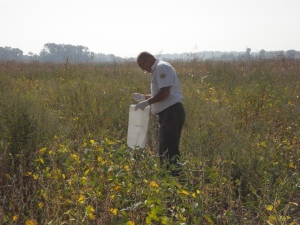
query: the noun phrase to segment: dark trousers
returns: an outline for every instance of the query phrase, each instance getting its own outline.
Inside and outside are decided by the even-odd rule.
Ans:
[[[179,145],[182,128],[185,120],[185,111],[182,103],[177,103],[164,110],[158,114],[159,132],[158,131],[159,139],[159,152],[161,165],[166,162],[169,168],[170,164],[176,165],[177,161],[180,156]]]

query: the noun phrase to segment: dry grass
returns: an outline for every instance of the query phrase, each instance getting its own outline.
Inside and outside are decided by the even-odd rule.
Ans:
[[[53,64],[5,62],[0,64],[1,91],[0,115],[0,224],[185,224],[300,224],[300,210],[299,144],[300,98],[300,62],[295,60],[274,60],[265,61],[207,62],[172,62],[181,81],[184,94],[184,104],[187,116],[181,140],[182,164],[182,174],[180,179],[171,177],[168,172],[158,167],[156,144],[156,118],[151,115],[147,148],[131,150],[126,147],[127,127],[129,105],[133,103],[131,93],[137,92],[146,93],[149,89],[150,76],[142,74],[135,63],[93,65],[89,64]]]

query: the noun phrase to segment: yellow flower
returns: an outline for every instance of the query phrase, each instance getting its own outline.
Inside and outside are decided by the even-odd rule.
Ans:
[[[89,219],[94,220],[95,220],[95,215],[91,213],[89,214],[88,215]]]
[[[273,210],[273,206],[271,205],[267,205],[266,208],[268,211],[272,211]]]
[[[13,220],[14,222],[18,220],[19,216],[18,215],[14,215],[13,218]]]
[[[59,174],[58,170],[54,169],[52,172],[52,176],[54,179],[58,179],[58,172]]]
[[[41,208],[42,208],[44,204],[41,202],[40,201],[38,205],[40,209]]]
[[[125,224],[128,225],[135,225],[135,222],[133,221],[129,221]]]
[[[75,154],[71,154],[70,156],[75,159],[77,159],[79,157]]]
[[[78,203],[83,204],[84,204],[85,198],[83,195],[79,195],[78,202]]]
[[[44,164],[44,159],[43,158],[40,158],[36,160],[39,161],[43,164]]]
[[[93,206],[89,205],[86,207],[86,212],[87,214],[94,213],[95,210]]]
[[[89,219],[94,220],[95,219],[95,215],[93,214],[95,210],[93,206],[89,205],[86,207],[86,214],[88,215]]]
[[[187,191],[183,190],[177,192],[180,194],[180,193],[186,195],[190,195]]]
[[[82,177],[81,179],[81,183],[82,185],[86,185],[87,183],[87,177]]]
[[[118,211],[118,209],[116,208],[111,208],[110,211],[112,214],[116,215]]]
[[[62,204],[65,206],[67,206],[71,204],[72,202],[72,201],[68,199]]]
[[[157,181],[151,181],[150,186],[151,187],[159,188],[158,187],[160,186],[155,182]]]
[[[36,220],[27,220],[26,223],[26,225],[37,225],[37,224]]]
[[[120,186],[112,186],[112,189],[117,191],[118,190],[122,187]]]
[[[96,142],[94,140],[90,140],[90,143],[93,144]]]
[[[43,193],[41,194],[43,199],[45,200],[43,201],[48,201],[48,195],[47,197],[46,193]]]
[[[114,142],[109,140],[108,138],[105,138],[106,142],[107,145],[111,145],[115,143]]]
[[[32,172],[28,172],[24,174],[24,176],[28,176],[32,175]]]
[[[292,162],[290,162],[289,167],[293,169],[295,169],[294,163]]]
[[[46,150],[46,148],[43,148],[39,150],[39,154],[43,154]]]

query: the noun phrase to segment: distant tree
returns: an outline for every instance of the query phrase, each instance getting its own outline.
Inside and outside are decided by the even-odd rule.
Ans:
[[[3,61],[21,61],[23,56],[23,51],[18,48],[4,47],[0,47],[0,60]]]
[[[283,59],[285,56],[285,52],[283,51],[276,51],[276,58],[279,59]]]
[[[24,60],[29,61],[35,61],[39,60],[39,55],[35,54],[34,53],[30,51],[27,56],[25,54],[23,57]]]
[[[295,59],[294,58],[296,57],[297,53],[297,51],[293,50],[290,50],[286,51],[285,55],[289,58]]]
[[[91,52],[90,55],[92,61],[94,61],[95,57],[95,53],[93,52]]]
[[[40,53],[40,57],[42,61],[63,62],[91,62],[95,56],[94,53],[90,52],[88,48],[88,47],[83,46],[79,45],[79,46],[60,44],[50,43],[46,43],[48,44],[45,44],[43,49]]]
[[[224,53],[226,54],[222,54],[220,57],[221,60],[229,61],[230,60],[234,60],[235,58],[234,54],[230,53],[228,54]]]
[[[259,59],[266,59],[266,51],[263,49],[261,49],[259,53]]]
[[[251,55],[250,56],[251,48],[247,48],[246,50],[245,57],[246,55],[246,59],[250,59]]]
[[[0,47],[0,59],[1,61],[5,60],[5,49],[2,47]]]

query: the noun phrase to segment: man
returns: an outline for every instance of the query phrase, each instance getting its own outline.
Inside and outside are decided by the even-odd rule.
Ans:
[[[177,163],[180,156],[179,145],[182,128],[185,120],[185,111],[182,102],[183,96],[181,87],[176,73],[173,67],[169,63],[156,59],[153,55],[148,52],[141,52],[137,58],[137,63],[142,70],[151,73],[151,94],[145,94],[135,93],[132,95],[133,99],[140,102],[135,106],[135,110],[139,109],[144,110],[149,105],[151,105],[151,113],[157,115],[158,115],[159,131],[159,154],[161,165],[166,161],[168,169],[169,165],[172,165],[171,172],[173,176],[179,176],[179,171]]]

